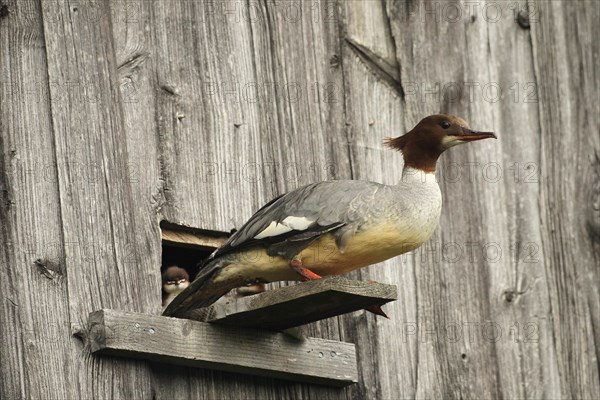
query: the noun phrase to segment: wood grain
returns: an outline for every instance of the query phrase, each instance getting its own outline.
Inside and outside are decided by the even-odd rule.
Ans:
[[[0,21],[0,271],[2,275],[0,282],[0,399],[61,397],[78,391],[77,372],[74,355],[82,349],[79,341],[72,336],[68,294],[67,269],[64,256],[64,244],[57,172],[58,164],[62,162],[55,154],[50,100],[48,96],[49,82],[40,4],[36,1],[4,1]],[[60,371],[60,380],[52,371]]]
[[[356,382],[357,378],[355,353],[353,344],[321,339],[307,338],[301,341],[291,338],[285,334],[232,327],[222,327],[202,322],[110,310],[100,310],[90,314],[90,348],[93,353],[154,361],[192,367],[212,369],[292,380],[316,384],[343,387]]]
[[[166,1],[86,2],[11,0],[0,3],[0,238],[1,398],[262,398],[266,399],[435,398],[592,398],[599,392],[600,293],[599,136],[599,11],[595,1],[507,2],[410,1],[226,2]],[[359,384],[340,389],[135,361],[92,357],[79,338],[85,333],[88,313],[101,307],[158,315],[160,311],[161,220],[223,233],[239,227],[256,209],[275,196],[302,185],[326,179],[367,179],[393,184],[402,170],[402,156],[381,146],[383,137],[401,135],[427,114],[440,111],[460,114],[475,128],[495,130],[500,139],[450,149],[437,168],[444,199],[441,224],[431,240],[412,254],[352,273],[349,278],[397,284],[399,301],[386,306],[391,322],[360,311],[303,327],[310,336],[356,343]]]
[[[380,306],[396,299],[396,287],[392,285],[387,285],[374,282],[364,282],[354,281],[339,277],[329,277],[321,279],[302,283],[231,301],[216,303],[208,321],[224,325],[279,331],[355,311],[374,305]]]
[[[539,205],[540,209],[541,241],[544,250],[547,300],[551,315],[546,326],[553,340],[551,344],[557,357],[553,360],[557,373],[561,397],[592,398],[600,391],[598,355],[600,351],[600,290],[599,286],[600,244],[600,214],[598,205],[600,174],[600,138],[596,133],[600,124],[600,105],[591,99],[598,96],[600,81],[598,70],[600,55],[600,44],[594,38],[600,37],[600,28],[596,22],[600,15],[600,10],[593,2],[583,2],[574,7],[562,2],[549,2],[538,8],[544,22],[532,25],[531,34],[533,49],[535,78],[539,84],[540,160],[540,168],[545,172],[540,182]]]
[[[161,239],[163,244],[167,244],[195,248],[199,248],[207,250],[213,250],[221,246],[227,239],[227,237],[222,235],[218,236],[205,233],[187,231],[175,228],[167,228],[161,227]]]

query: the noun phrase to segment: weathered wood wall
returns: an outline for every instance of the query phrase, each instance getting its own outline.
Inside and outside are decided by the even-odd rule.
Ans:
[[[593,1],[503,2],[397,1],[259,1],[203,2],[188,0],[140,1],[0,0],[0,231],[2,247],[0,254],[0,399],[141,398],[345,399],[350,398],[595,398],[600,391],[598,362],[600,337],[600,108],[600,7]],[[238,226],[260,205],[277,194],[319,179],[348,178],[395,182],[402,168],[401,155],[383,149],[382,137],[400,135],[425,115],[441,111],[460,114],[476,128],[496,130],[501,139],[457,148],[444,155],[439,173],[445,201],[441,226],[422,251],[354,273],[353,277],[398,284],[400,301],[386,307],[391,322],[361,312],[311,325],[310,335],[357,342],[361,383],[344,390],[92,356],[81,340],[89,311],[106,308],[158,314],[160,309],[160,219],[224,232]]]

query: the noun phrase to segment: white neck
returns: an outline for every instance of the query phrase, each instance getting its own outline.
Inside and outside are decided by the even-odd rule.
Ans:
[[[410,167],[404,167],[402,173],[401,182],[404,183],[412,184],[437,183],[435,172],[428,172],[418,169]]]

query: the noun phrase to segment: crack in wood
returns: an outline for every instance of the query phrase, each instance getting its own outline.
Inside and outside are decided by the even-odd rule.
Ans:
[[[47,259],[35,259],[34,264],[40,273],[45,277],[50,280],[56,280],[60,278],[64,275],[60,264],[54,263]]]
[[[149,57],[150,53],[148,52],[140,52],[142,53],[137,53],[128,58],[128,59],[117,67],[117,70],[122,78],[129,77],[139,70],[140,68],[146,61]]]
[[[177,99],[181,97],[181,96],[182,95],[178,94],[177,89],[173,86],[167,83],[159,85],[160,90],[167,94],[170,97],[175,98]]]
[[[404,97],[404,91],[400,79],[400,75],[397,66],[393,66],[369,49],[350,38],[346,36],[345,40],[348,45],[366,65],[369,70],[377,77],[389,85],[397,92],[399,96]]]

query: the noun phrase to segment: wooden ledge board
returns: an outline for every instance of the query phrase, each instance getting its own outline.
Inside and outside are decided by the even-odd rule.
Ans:
[[[373,305],[381,305],[397,299],[397,286],[372,282],[355,281],[336,276],[325,278],[267,291],[253,296],[232,299],[227,297],[214,305],[208,321],[224,325],[264,329],[279,331],[327,318],[363,309]]]
[[[229,234],[222,232],[203,230],[167,222],[168,221],[161,221],[161,234],[163,242],[167,244],[185,247],[200,247],[212,249],[220,247],[227,239]]]
[[[221,326],[190,320],[104,309],[90,313],[90,345],[93,353],[149,360],[187,366],[206,368],[303,382],[341,387],[357,382],[358,376],[354,344],[314,338],[298,340],[282,333]]]

